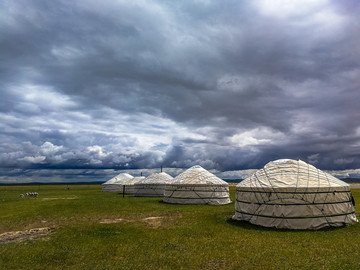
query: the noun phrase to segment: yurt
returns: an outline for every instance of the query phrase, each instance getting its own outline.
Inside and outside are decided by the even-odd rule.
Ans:
[[[144,176],[137,176],[139,177],[135,177],[128,181],[124,184],[125,190],[125,194],[132,195],[134,195],[135,190],[134,187],[135,184],[145,178]]]
[[[197,165],[190,168],[174,178],[174,182],[166,186],[164,196],[164,202],[178,204],[209,204],[216,205],[227,204],[231,202],[229,196],[229,185],[225,182],[200,166]]]
[[[106,182],[102,184],[102,191],[105,192],[122,192],[122,185],[133,178],[134,177],[127,173],[121,173],[116,176],[112,178]]]
[[[165,186],[172,183],[174,178],[168,174],[164,172],[159,172],[161,173],[154,173],[143,179],[134,184],[134,196],[139,197],[163,197],[164,195]]]
[[[315,230],[327,227],[337,227],[358,222],[355,214],[354,201],[348,184],[300,160],[283,159],[267,163],[264,168],[257,171],[251,176],[239,183],[236,187],[236,193],[235,214],[232,219],[238,220],[247,221],[253,224],[269,227],[284,229]]]

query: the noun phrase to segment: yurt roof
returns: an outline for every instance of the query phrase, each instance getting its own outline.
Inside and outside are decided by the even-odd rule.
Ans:
[[[136,183],[138,184],[167,184],[173,182],[173,177],[168,174],[164,172],[159,172],[161,173],[154,173],[143,179],[142,179]]]
[[[140,181],[146,177],[142,176],[137,176],[139,177],[134,177],[130,180],[125,183],[125,185],[134,185],[134,184],[139,182]]]
[[[210,172],[198,165],[197,165],[188,169],[174,178],[174,182],[171,184],[192,185],[228,185],[228,183],[222,180]]]
[[[237,186],[237,188],[249,188],[258,190],[272,188],[290,188],[295,189],[299,188],[303,189],[316,188],[349,188],[348,184],[328,174],[301,160],[281,159],[280,160],[272,161],[266,164],[263,168],[258,170],[251,176],[240,182]]]
[[[121,173],[117,175],[106,182],[103,184],[115,184],[119,183],[120,184],[128,181],[134,177],[127,173]]]

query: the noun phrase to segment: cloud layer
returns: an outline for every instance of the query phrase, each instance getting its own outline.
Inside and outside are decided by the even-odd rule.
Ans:
[[[322,169],[354,169],[360,167],[360,112],[358,108],[360,77],[360,22],[358,18],[360,3],[351,0],[336,2],[322,0],[314,1],[220,1],[96,1],[88,0],[73,2],[57,0],[43,1],[6,0],[1,2],[0,31],[1,55],[0,70],[0,165],[2,169],[133,169],[165,167],[185,168],[196,164],[219,171],[260,168],[269,161],[280,158],[299,158]]]

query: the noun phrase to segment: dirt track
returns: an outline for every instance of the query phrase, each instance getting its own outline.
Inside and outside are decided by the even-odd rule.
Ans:
[[[36,228],[28,230],[8,232],[0,234],[0,245],[3,244],[10,242],[17,242],[26,240],[41,236],[48,234],[55,229],[49,227],[45,227],[43,228]]]

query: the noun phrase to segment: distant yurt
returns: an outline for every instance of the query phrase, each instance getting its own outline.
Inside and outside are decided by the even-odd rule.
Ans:
[[[357,223],[358,221],[355,214],[354,201],[348,184],[300,160],[283,159],[267,163],[264,168],[257,171],[251,176],[239,183],[236,187],[236,193],[235,214],[232,219],[246,221],[258,225],[283,229],[315,230],[327,227],[337,227],[345,225]]]
[[[172,183],[174,178],[168,174],[164,172],[160,172],[162,173],[154,173],[143,179],[134,184],[134,196],[139,197],[163,197],[164,195],[165,186]]]
[[[112,178],[106,182],[102,184],[102,191],[105,192],[122,192],[122,185],[133,178],[134,177],[127,173],[121,173],[116,176]]]
[[[135,177],[130,180],[124,184],[125,190],[125,194],[130,195],[134,195],[135,190],[134,185],[138,182],[146,178],[143,176],[137,176],[139,177]]]
[[[229,196],[229,187],[228,183],[222,180],[202,167],[197,165],[192,167],[175,177],[173,183],[166,186],[164,196],[164,202],[178,204],[209,204],[216,205],[227,204],[231,202]]]

